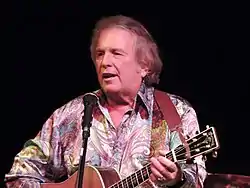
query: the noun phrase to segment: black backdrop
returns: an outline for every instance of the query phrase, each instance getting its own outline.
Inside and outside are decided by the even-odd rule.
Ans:
[[[248,50],[246,13],[243,5],[239,6],[224,4],[182,4],[178,5],[164,4],[159,5],[155,1],[143,5],[125,4],[118,2],[113,4],[97,3],[86,3],[78,1],[39,2],[34,0],[33,3],[19,3],[14,7],[13,18],[10,25],[11,45],[11,57],[13,57],[11,75],[13,79],[9,85],[12,89],[10,104],[12,110],[7,112],[11,117],[1,133],[6,136],[2,145],[4,150],[1,172],[1,180],[10,169],[14,156],[21,148],[26,140],[35,136],[44,122],[54,110],[80,94],[96,89],[98,85],[93,65],[90,59],[89,50],[91,33],[95,22],[102,16],[121,14],[132,16],[142,22],[149,30],[157,42],[161,51],[161,56],[164,62],[164,67],[159,88],[186,98],[195,107],[202,130],[208,124],[216,126],[221,146],[216,160],[208,156],[207,168],[209,172],[242,174],[250,175],[250,166],[248,150],[249,112],[249,72],[247,66],[249,59],[247,55]]]

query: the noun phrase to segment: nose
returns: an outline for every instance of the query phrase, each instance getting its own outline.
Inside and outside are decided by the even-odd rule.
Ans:
[[[112,60],[111,56],[107,51],[103,56],[101,62],[101,66],[105,68],[111,66],[112,64]]]

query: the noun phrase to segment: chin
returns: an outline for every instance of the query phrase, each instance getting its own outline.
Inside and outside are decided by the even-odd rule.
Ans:
[[[107,93],[116,93],[120,92],[121,88],[120,87],[112,86],[105,86],[103,87],[102,87],[104,92]]]

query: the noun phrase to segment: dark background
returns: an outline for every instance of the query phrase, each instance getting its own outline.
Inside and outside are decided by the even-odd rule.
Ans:
[[[247,12],[244,5],[226,4],[210,4],[200,3],[172,5],[168,3],[164,5],[154,2],[146,4],[137,5],[122,1],[110,4],[96,2],[91,4],[78,1],[37,1],[23,3],[20,2],[14,6],[13,19],[8,26],[11,37],[11,71],[9,83],[11,90],[7,89],[11,97],[10,102],[11,110],[7,112],[11,117],[7,120],[7,124],[3,125],[4,131],[3,152],[0,182],[11,167],[14,157],[20,150],[26,140],[35,136],[49,116],[54,110],[80,94],[98,88],[96,76],[90,57],[89,49],[91,33],[95,23],[101,17],[110,15],[121,14],[134,17],[143,23],[158,43],[164,63],[164,67],[159,88],[186,98],[195,107],[202,130],[208,124],[216,127],[221,147],[215,160],[208,155],[207,170],[212,173],[226,173],[250,175],[250,165],[248,149],[249,137],[249,72],[248,68],[249,60],[248,53],[249,49]]]

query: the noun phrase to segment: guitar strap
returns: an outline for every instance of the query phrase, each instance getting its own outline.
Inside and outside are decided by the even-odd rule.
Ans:
[[[189,160],[190,158],[190,149],[183,134],[182,126],[180,117],[175,107],[167,93],[164,92],[159,90],[155,89],[154,111],[154,115],[159,117],[152,121],[151,140],[151,144],[150,149],[151,155],[149,156],[157,156],[158,154],[158,150],[163,149],[166,143],[165,141],[166,137],[167,127],[171,132],[173,131],[177,131],[183,145],[186,150],[187,159]],[[162,118],[159,118],[160,114],[161,114]]]

